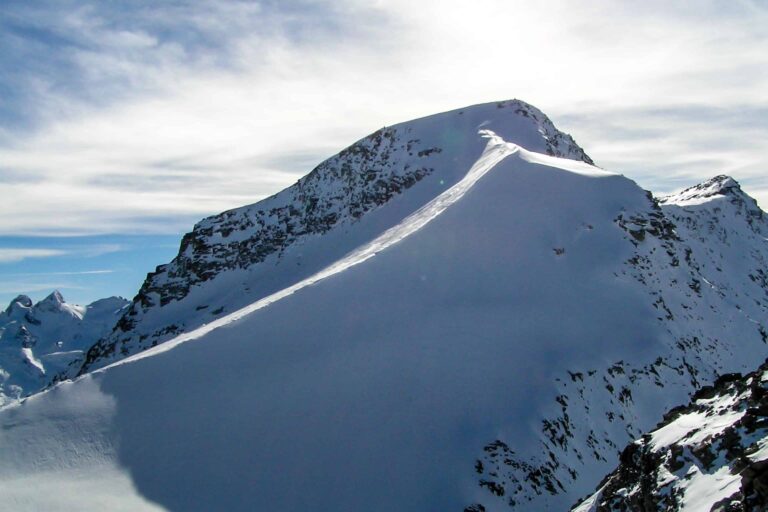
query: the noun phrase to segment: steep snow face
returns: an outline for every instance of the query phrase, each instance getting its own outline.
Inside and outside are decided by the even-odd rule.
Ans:
[[[57,290],[35,305],[29,297],[22,295],[13,300],[4,312],[0,312],[0,406],[9,401],[38,391],[50,383],[52,378],[72,365],[79,366],[82,362],[85,351],[100,338],[110,332],[128,304],[125,299],[115,297],[99,300],[85,307],[67,303]]]
[[[127,313],[112,334],[90,350],[83,371],[100,367],[112,361],[140,351],[230,313],[254,301],[292,285],[317,272],[401,221],[440,193],[455,184],[482,153],[485,143],[476,135],[479,129],[492,130],[501,137],[531,151],[591,163],[589,158],[570,136],[559,131],[543,113],[524,102],[514,100],[470,107],[384,128],[361,140],[324,162],[289,189],[258,203],[226,212],[201,221],[183,238],[178,256],[170,264],[161,266],[148,277]],[[387,210],[371,218],[370,213],[380,209]]]
[[[719,193],[695,207],[727,228],[726,238],[714,235],[706,246],[695,237],[708,235],[676,226],[671,212],[688,217],[688,207],[658,202],[631,181],[581,162],[527,149],[513,133],[479,122],[454,142],[467,153],[447,145],[439,155],[455,152],[456,157],[383,205],[320,236],[308,235],[283,249],[278,266],[261,278],[289,284],[211,322],[201,308],[203,327],[0,411],[0,498],[10,497],[15,509],[39,509],[54,494],[61,509],[98,510],[103,499],[130,504],[134,511],[156,504],[170,510],[468,510],[563,510],[594,489],[601,475],[614,466],[621,447],[652,427],[663,412],[719,373],[747,369],[766,355],[765,324],[768,296],[758,273],[767,258],[764,217],[747,218],[721,206]],[[335,246],[353,247],[314,274],[287,279],[286,260],[312,268],[332,255]],[[74,473],[98,489],[98,500],[67,490]],[[747,272],[724,291],[707,276],[721,270]],[[172,308],[193,296],[196,284],[186,296],[158,309]],[[231,287],[231,296],[241,301],[244,288]],[[436,173],[454,177],[440,185]],[[725,262],[733,253],[749,257]]]
[[[596,492],[574,508],[574,512],[604,512],[642,510],[664,510],[684,512],[719,510],[737,512],[756,512],[768,509],[768,390],[768,363],[764,363],[758,370],[747,375],[727,374],[720,377],[713,386],[706,386],[697,391],[689,405],[673,408],[657,428],[623,449],[620,466],[607,477]]]

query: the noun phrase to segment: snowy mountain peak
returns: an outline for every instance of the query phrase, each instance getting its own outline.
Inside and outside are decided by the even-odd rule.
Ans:
[[[10,304],[9,307],[13,306],[14,304],[18,304],[22,306],[27,308],[32,306],[33,303],[30,297],[22,294],[13,299]]]
[[[738,182],[730,176],[720,175],[675,194],[660,198],[659,202],[680,230],[690,231],[690,236],[703,240],[703,229],[710,233],[709,237],[716,236],[724,241],[730,236],[749,237],[759,240],[768,238],[768,219],[755,200],[742,190]]]
[[[593,161],[571,136],[557,129],[552,121],[539,109],[521,100],[513,99],[504,101],[476,105],[444,114],[445,115],[455,114],[473,117],[478,116],[487,118],[476,128],[485,128],[490,129],[498,136],[507,142],[515,143],[530,151],[543,153],[553,156],[583,161],[594,166]],[[536,136],[528,138],[526,132],[526,121],[536,132],[541,141],[536,141]],[[544,142],[544,147],[538,142]]]
[[[685,189],[678,193],[663,197],[659,200],[663,204],[675,204],[683,206],[700,204],[711,200],[725,197],[742,200],[745,198],[755,201],[743,192],[738,182],[732,177],[725,175],[718,175],[706,181],[691,187]]]
[[[11,314],[18,311],[24,311],[32,307],[33,303],[30,297],[23,295],[19,295],[11,301],[5,311],[6,314]]]
[[[87,306],[87,311],[100,310],[110,311],[117,314],[119,310],[126,307],[127,299],[117,296],[113,296],[97,300]]]
[[[62,295],[58,290],[54,290],[54,291],[38,303],[42,306],[59,308],[61,306],[65,303],[64,297]]]
[[[181,241],[178,257],[149,275],[113,333],[89,350],[82,373],[163,342],[306,278],[398,223],[461,180],[485,150],[488,141],[481,133],[491,132],[504,141],[534,153],[592,165],[592,160],[571,136],[558,130],[549,118],[538,109],[518,99],[470,106],[385,127],[363,138],[323,162],[294,185],[262,201],[203,219]]]
[[[724,194],[728,193],[732,190],[738,189],[738,191],[741,191],[741,188],[739,184],[733,177],[726,175],[718,175],[708,180],[701,185],[705,186],[710,185],[715,186],[719,189],[720,193]]]
[[[63,313],[68,314],[81,321],[85,312],[85,307],[70,304],[66,302],[62,294],[57,289],[35,305],[34,305],[30,313],[35,317],[47,314],[52,314]]]

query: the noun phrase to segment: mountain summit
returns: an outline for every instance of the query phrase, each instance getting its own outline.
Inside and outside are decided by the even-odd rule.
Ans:
[[[732,177],[725,175],[718,175],[702,183],[686,189],[676,194],[665,197],[661,199],[661,203],[684,205],[690,205],[702,203],[717,197],[744,198],[746,195],[741,189],[740,185]]]
[[[0,411],[0,497],[22,509],[101,509],[104,503],[130,510],[222,510],[455,511],[564,510],[597,487],[601,476],[616,465],[622,447],[656,424],[662,413],[720,374],[748,369],[768,353],[767,223],[746,198],[739,204],[720,191],[692,202],[657,199],[627,178],[595,167],[586,153],[531,106],[515,101],[467,108],[382,129],[326,161],[292,187],[262,202],[203,220],[182,241],[179,256],[150,276],[115,330],[89,350],[79,378]]]
[[[478,130],[487,130],[532,152],[593,164],[590,158],[571,136],[559,131],[545,114],[525,102],[513,100],[473,106],[384,128],[364,138],[325,161],[291,187],[263,201],[204,219],[182,239],[178,257],[148,276],[133,303],[112,334],[90,349],[82,373],[144,350],[306,278],[396,224],[461,179],[463,174],[482,153],[486,142],[477,136]],[[385,209],[371,220],[370,213]]]

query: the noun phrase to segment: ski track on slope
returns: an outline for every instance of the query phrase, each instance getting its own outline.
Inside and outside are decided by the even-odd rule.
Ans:
[[[514,143],[507,142],[490,130],[479,130],[479,135],[488,139],[487,146],[480,157],[460,181],[377,238],[323,270],[304,280],[261,299],[241,309],[192,331],[181,335],[160,345],[97,370],[93,373],[102,372],[110,368],[130,363],[168,351],[183,343],[199,338],[219,328],[237,321],[256,311],[268,306],[302,289],[368,260],[380,252],[404,239],[419,230],[464,196],[481,178],[507,157],[517,153],[525,161],[545,165],[557,165],[573,172],[588,175],[613,175],[582,162],[570,162],[564,163],[566,159],[535,154],[526,150]]]

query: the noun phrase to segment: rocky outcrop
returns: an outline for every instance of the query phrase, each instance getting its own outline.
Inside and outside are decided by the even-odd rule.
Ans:
[[[573,509],[580,512],[678,511],[685,510],[747,512],[768,510],[768,361],[756,371],[748,374],[723,374],[711,385],[703,386],[693,395],[691,403],[670,410],[656,429],[626,447],[621,454],[619,467],[601,483],[596,493]]]

